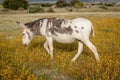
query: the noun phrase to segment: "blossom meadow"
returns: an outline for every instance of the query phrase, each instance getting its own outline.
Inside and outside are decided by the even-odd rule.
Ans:
[[[120,14],[113,14],[115,13],[109,14],[67,14],[69,15],[53,13],[49,14],[50,13],[46,14],[12,14],[0,15],[0,80],[120,80]],[[45,38],[41,36],[35,36],[29,46],[26,47],[22,45],[22,30],[17,26],[16,21],[20,21],[24,23],[29,22],[35,20],[39,18],[45,18],[52,17],[57,17],[67,19],[71,19],[79,17],[87,18],[87,19],[91,20],[94,26],[96,36],[94,37],[90,36],[91,41],[96,47],[100,56],[100,63],[96,62],[94,55],[85,45],[82,53],[76,61],[77,62],[73,63],[70,62],[72,58],[77,52],[77,41],[73,43],[69,44],[62,44],[55,42],[54,43],[54,58],[55,59],[51,60],[49,55],[45,50],[43,46],[44,42],[45,42]]]

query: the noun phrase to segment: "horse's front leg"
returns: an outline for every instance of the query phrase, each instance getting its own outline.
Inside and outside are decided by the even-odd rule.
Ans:
[[[47,37],[49,36],[46,37],[49,49],[49,53],[52,60],[53,58],[53,38],[51,37]]]
[[[49,46],[48,48],[48,43],[47,40],[44,44],[44,47],[48,54],[49,52],[50,54]]]

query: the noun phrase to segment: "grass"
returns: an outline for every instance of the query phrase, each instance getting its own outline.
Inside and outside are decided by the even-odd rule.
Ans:
[[[113,14],[115,13],[109,14],[105,13],[99,14],[94,13],[88,14],[82,13],[84,14],[76,13],[72,14],[72,13],[63,14],[61,13],[57,14],[57,13],[49,13],[45,14],[14,14],[8,15],[10,14],[4,15],[0,15],[0,80],[120,80],[120,35],[120,14]],[[85,46],[84,45],[84,50],[83,52],[76,61],[75,63],[71,63],[70,61],[77,51],[77,42],[70,44],[62,44],[55,42],[54,43],[54,58],[52,61],[43,47],[44,41],[45,43],[45,38],[41,36],[36,36],[32,41],[28,47],[23,46],[21,42],[22,34],[22,30],[18,28],[15,22],[18,21],[25,22],[32,21],[39,18],[48,17],[57,17],[61,18],[70,19],[78,17],[82,17],[81,16],[83,17],[91,20],[95,28],[96,37],[94,38],[90,37],[90,39],[95,46],[96,46],[99,53],[101,62],[100,63],[96,63],[93,53]]]

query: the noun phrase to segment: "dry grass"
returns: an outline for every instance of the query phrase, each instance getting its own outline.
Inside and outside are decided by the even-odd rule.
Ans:
[[[120,15],[118,14],[110,13],[112,14],[104,14],[106,13],[98,14],[77,14],[77,13],[66,15],[69,13],[65,14],[60,14],[53,13],[55,14],[30,14],[4,15],[0,15],[0,80],[120,80],[120,28]],[[96,47],[97,47],[100,57],[101,62],[100,63],[96,63],[93,53],[85,46],[83,52],[75,63],[70,63],[70,61],[77,51],[77,42],[70,44],[62,44],[55,42],[54,43],[54,52],[55,52],[53,61],[44,49],[43,44],[45,40],[45,38],[40,36],[36,36],[28,47],[23,46],[21,42],[22,33],[20,29],[16,26],[16,21],[20,21],[25,22],[34,20],[43,17],[57,17],[69,19],[75,18],[81,16],[90,19],[95,27],[96,37],[94,38],[91,37],[91,40]]]

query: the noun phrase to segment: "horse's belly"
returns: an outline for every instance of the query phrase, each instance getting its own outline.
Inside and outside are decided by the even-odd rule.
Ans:
[[[70,43],[74,42],[75,39],[71,36],[73,35],[63,34],[56,34],[58,35],[54,35],[53,38],[55,40],[60,43]]]

